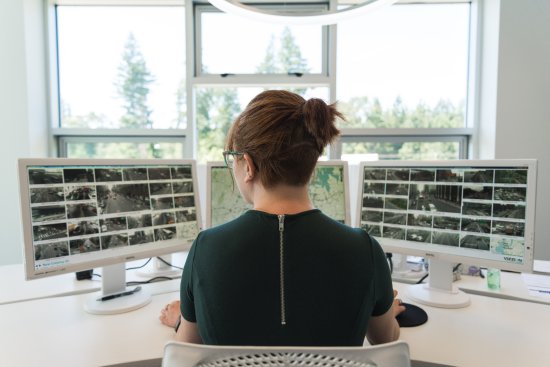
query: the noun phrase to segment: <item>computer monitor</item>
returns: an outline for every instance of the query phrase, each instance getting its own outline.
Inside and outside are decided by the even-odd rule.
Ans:
[[[532,271],[533,258],[536,184],[536,160],[454,160],[450,161],[394,161],[362,162],[360,166],[359,199],[357,215],[358,224],[379,241],[385,251],[424,257],[429,260],[429,281],[427,285],[416,285],[410,288],[409,298],[427,305],[451,308],[466,307],[469,303],[469,297],[453,287],[452,263],[457,263],[522,272]]]
[[[140,307],[150,302],[150,296],[143,290],[138,291],[126,289],[125,272],[125,262],[188,250],[200,229],[200,215],[195,162],[191,160],[127,160],[73,159],[19,159],[19,178],[26,278],[33,279],[102,267],[102,291],[92,296],[84,307],[89,313],[100,314],[126,312]]]
[[[318,161],[309,188],[309,194],[314,206],[330,217],[343,223],[351,224],[349,204],[348,179],[348,166],[346,161]],[[207,169],[206,227],[211,227],[222,224],[237,217],[251,207],[242,198],[229,170],[223,162],[208,162]]]

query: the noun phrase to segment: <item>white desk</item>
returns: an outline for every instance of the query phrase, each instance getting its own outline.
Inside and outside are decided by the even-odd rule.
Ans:
[[[24,268],[23,264],[10,265],[0,266],[0,305],[44,298],[88,293],[100,290],[101,286],[101,278],[95,276],[90,280],[76,280],[76,276],[73,272],[66,274],[59,275],[26,281]],[[138,270],[129,270],[127,273],[127,281],[144,281],[150,278],[150,276],[142,273]],[[172,264],[182,268],[187,257],[187,252],[173,254],[172,259]],[[127,264],[127,267],[134,267],[139,266],[145,263],[148,259],[142,259]],[[101,273],[101,268],[94,269],[94,273]],[[152,265],[150,262],[144,269],[151,269]],[[177,271],[178,276],[181,276],[181,271]]]
[[[43,299],[0,306],[0,324],[2,328],[0,335],[0,361],[2,365],[23,367],[30,366],[103,366],[117,364],[130,364],[137,361],[149,361],[138,366],[159,365],[165,342],[175,337],[173,330],[160,324],[158,317],[161,307],[180,296],[178,292],[166,293],[165,283],[179,284],[178,279],[167,282],[149,284],[145,286],[154,295],[151,303],[143,308],[126,314],[101,316],[87,314],[82,308],[87,295],[77,295]],[[550,356],[547,352],[550,306],[540,304],[471,295],[472,306],[456,310],[441,309],[423,306],[429,316],[429,322],[416,328],[402,329],[401,338],[409,343],[412,359],[446,365],[466,367],[550,366]],[[396,283],[395,287],[405,301],[408,284]]]
[[[516,300],[533,302],[537,303],[550,304],[550,298],[546,297],[538,297],[530,295],[527,285],[519,273],[501,272],[501,289],[496,291],[488,289],[486,279],[481,278],[478,276],[473,277],[471,276],[462,275],[460,280],[456,281],[454,284],[460,289],[467,293],[474,294],[485,295],[491,297],[510,299]],[[549,325],[549,332],[550,330],[550,323]]]
[[[548,333],[550,329],[550,305],[495,298],[471,294],[471,305],[461,309],[444,309],[420,305],[428,314],[428,323],[417,327],[401,329],[401,339],[409,343],[412,359],[447,365],[466,367],[550,366],[550,354],[548,354]],[[406,303],[410,301],[406,295],[408,285],[396,283],[394,285]]]

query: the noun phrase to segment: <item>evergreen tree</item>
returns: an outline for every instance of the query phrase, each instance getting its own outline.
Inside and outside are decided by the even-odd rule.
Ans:
[[[122,58],[115,83],[119,95],[123,100],[123,106],[126,114],[122,116],[120,122],[122,128],[152,128],[153,124],[150,116],[152,111],[148,105],[148,97],[150,90],[150,85],[154,82],[154,78],[148,68],[144,57],[139,48],[137,41],[132,33],[130,33],[124,47]],[[148,157],[160,158],[163,153],[156,148],[155,144],[150,143],[145,152],[136,145],[131,145],[124,148],[124,154],[130,157]]]
[[[307,64],[307,60],[303,58],[299,47],[296,43],[295,39],[289,27],[284,27],[281,37],[281,46],[278,55],[278,60],[280,69],[287,73],[307,73],[310,69]]]
[[[121,119],[121,126],[131,128],[152,128],[152,123],[150,116],[152,112],[147,103],[147,99],[150,91],[150,85],[154,82],[154,78],[148,69],[143,55],[134,36],[131,32],[125,44],[121,62],[118,68],[118,72],[117,79],[115,83],[118,93],[123,100],[123,105],[126,113]]]

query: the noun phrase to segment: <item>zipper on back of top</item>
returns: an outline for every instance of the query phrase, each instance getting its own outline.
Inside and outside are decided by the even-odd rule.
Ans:
[[[281,325],[286,325],[286,318],[285,291],[284,256],[284,224],[285,214],[281,215],[278,215],[279,223],[279,236],[280,242],[279,240],[280,260],[280,295],[281,321]]]

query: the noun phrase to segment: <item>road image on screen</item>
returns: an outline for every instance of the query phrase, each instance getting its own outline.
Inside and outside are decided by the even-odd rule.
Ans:
[[[309,189],[309,194],[314,206],[330,217],[340,222],[349,224],[349,212],[347,202],[347,167],[346,162],[325,161],[319,162],[313,174]],[[244,201],[240,194],[237,186],[234,182],[232,175],[228,168],[222,162],[210,162],[208,166],[207,201],[207,227],[219,225],[234,219],[252,207]]]
[[[362,228],[378,239],[386,251],[421,256],[435,260],[442,259],[447,261],[515,271],[531,271],[533,258],[536,160],[491,160],[487,161],[395,162],[362,163],[360,189],[362,193],[358,217]],[[430,268],[431,279],[434,273]]]
[[[125,261],[168,254],[188,249],[200,230],[194,161],[126,160],[22,159],[19,164],[20,186],[24,232],[26,273],[28,279],[118,264],[124,265]]]

